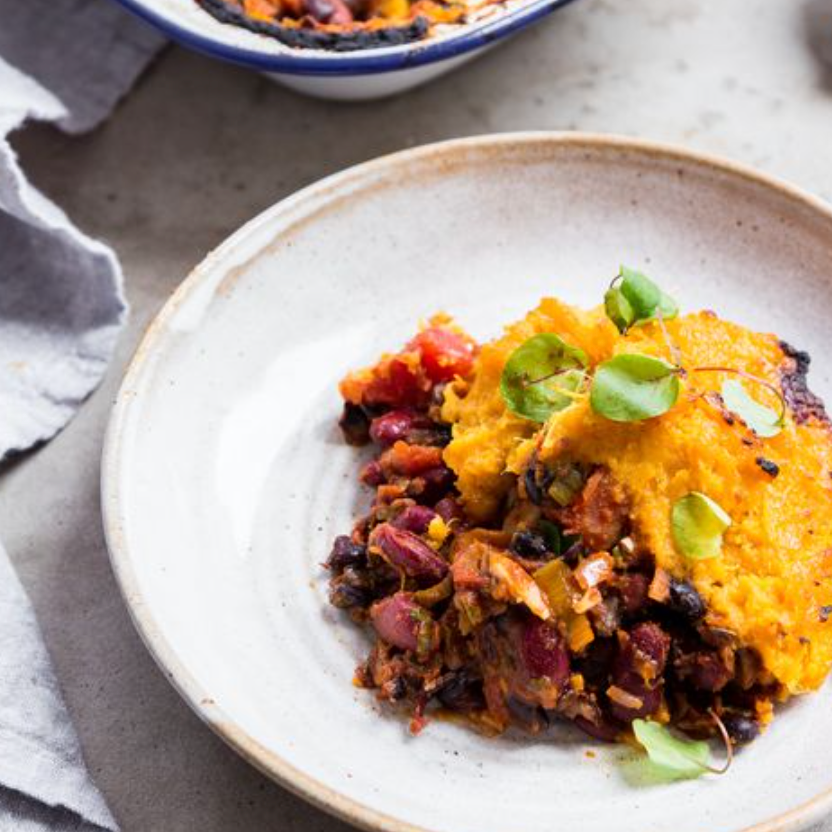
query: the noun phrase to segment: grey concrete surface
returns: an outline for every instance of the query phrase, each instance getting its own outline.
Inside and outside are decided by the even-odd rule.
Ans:
[[[148,321],[188,270],[233,229],[275,201],[330,172],[386,152],[448,137],[523,129],[578,129],[629,134],[682,143],[759,166],[832,200],[832,0],[581,0],[478,62],[405,97],[373,104],[336,105],[299,98],[257,75],[170,48],[106,125],[91,136],[70,139],[46,128],[29,127],[14,139],[26,170],[87,231],[111,242],[123,261],[134,314],[109,377],[71,425],[49,445],[5,468],[0,483],[0,530],[36,608],[91,768],[125,831],[224,830],[333,830],[345,827],[262,778],[200,724],[155,667],[132,628],[110,573],[99,520],[98,466],[104,428],[123,365]]]

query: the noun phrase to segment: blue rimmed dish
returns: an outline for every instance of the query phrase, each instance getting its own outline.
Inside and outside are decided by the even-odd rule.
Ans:
[[[424,39],[398,45],[348,52],[305,49],[284,45],[274,38],[217,21],[193,0],[117,0],[120,4],[182,45],[212,57],[264,72],[273,79],[299,92],[323,98],[350,100],[378,98],[402,92],[439,76],[483,53],[505,39],[573,0],[506,0],[483,9],[467,23],[444,26]]]

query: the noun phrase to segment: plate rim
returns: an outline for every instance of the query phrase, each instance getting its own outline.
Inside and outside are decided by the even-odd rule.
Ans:
[[[832,205],[801,188],[751,166],[710,153],[690,149],[675,144],[613,134],[583,132],[527,131],[490,134],[440,141],[380,156],[331,174],[287,196],[253,217],[206,255],[171,294],[149,324],[125,370],[106,428],[101,465],[101,505],[106,544],[117,585],[135,628],[158,667],[190,707],[220,738],[263,774],[320,809],[361,828],[389,832],[436,832],[428,827],[413,824],[377,810],[330,787],[294,766],[288,759],[271,751],[240,728],[214,701],[191,674],[155,622],[145,602],[132,567],[132,555],[122,527],[123,503],[119,485],[128,414],[138,397],[133,392],[145,372],[149,359],[183,302],[203,284],[204,272],[267,222],[280,232],[292,227],[297,208],[323,199],[333,201],[363,180],[372,180],[419,162],[478,151],[499,151],[515,146],[562,147],[636,154],[708,170],[779,194],[791,203],[825,219],[832,229]],[[832,782],[830,786],[799,806],[734,832],[796,832],[832,813]]]
[[[122,7],[183,45],[210,57],[261,71],[323,77],[361,76],[410,69],[457,57],[505,38],[570,3],[575,0],[533,0],[523,7],[501,10],[493,18],[462,25],[460,29],[442,37],[395,46],[340,52],[288,47],[264,36],[260,44],[236,44],[230,39],[203,32],[199,27],[188,27],[181,24],[163,10],[155,8],[150,0],[114,0]]]

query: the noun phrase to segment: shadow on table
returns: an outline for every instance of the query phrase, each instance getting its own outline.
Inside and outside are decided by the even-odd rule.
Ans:
[[[818,61],[824,86],[832,93],[832,0],[807,0],[804,6],[804,15],[806,39],[812,53]]]

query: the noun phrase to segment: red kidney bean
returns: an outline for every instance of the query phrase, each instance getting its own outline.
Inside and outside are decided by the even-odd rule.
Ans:
[[[408,593],[399,592],[391,596],[374,603],[370,609],[370,615],[374,628],[381,639],[394,646],[406,650],[417,650],[420,622],[417,615],[427,615],[426,611],[413,601]]]
[[[462,519],[463,515],[462,508],[454,497],[450,496],[443,498],[436,503],[434,507],[435,512],[447,523],[455,519]]]
[[[303,0],[303,4],[308,14],[321,23],[326,23],[344,25],[353,21],[353,14],[342,0]]]
[[[423,486],[417,496],[420,501],[430,503],[435,503],[444,497],[453,485],[455,480],[455,475],[449,468],[442,466],[423,471],[419,476],[423,482]]]
[[[699,690],[714,692],[718,692],[731,680],[732,674],[716,653],[701,651],[690,655],[686,655],[676,662],[677,672],[682,678],[686,678],[693,687]]]
[[[656,623],[647,622],[638,625],[630,631],[628,639],[619,650],[612,665],[612,683],[631,695],[640,699],[642,703],[640,707],[631,708],[614,701],[610,702],[610,710],[615,718],[627,723],[637,718],[643,718],[655,713],[661,702],[661,680],[665,667],[670,645],[670,638]],[[643,678],[640,666],[646,661],[653,665],[653,678],[648,681]]]
[[[359,475],[359,480],[364,484],[371,487],[377,487],[381,485],[385,482],[385,476],[380,463],[376,460],[372,460],[364,466]]]
[[[556,628],[538,619],[528,621],[524,629],[521,642],[521,655],[531,678],[545,678],[557,686],[563,686],[569,675],[569,657],[561,636]]]
[[[369,426],[369,435],[372,440],[384,448],[389,447],[400,441],[413,445],[440,447],[447,445],[451,438],[451,429],[449,425],[437,423],[423,414],[408,409],[397,409],[376,417]]]
[[[629,573],[621,576],[618,580],[617,587],[621,598],[623,613],[632,614],[637,612],[644,606],[648,599],[649,580],[647,576],[641,573]]]
[[[614,717],[622,722],[630,722],[635,719],[648,717],[657,711],[661,702],[661,688],[650,688],[634,673],[617,678],[618,687],[630,694],[639,698],[642,703],[640,707],[634,708],[627,707],[616,701],[610,701],[610,711]]]
[[[407,410],[393,410],[374,419],[369,428],[369,434],[373,441],[385,447],[393,445],[396,441],[405,440],[420,418],[418,414]]]
[[[378,548],[391,565],[400,569],[408,576],[432,582],[439,582],[447,573],[450,567],[435,551],[416,535],[408,531],[398,529],[388,523],[384,523],[375,527],[370,537],[370,546]]]
[[[663,673],[670,645],[670,637],[663,631],[659,625],[651,622],[645,622],[634,627],[629,634],[629,641],[631,646],[637,649],[655,663],[657,668],[657,677]]]
[[[411,532],[418,535],[424,534],[427,530],[432,520],[438,516],[436,512],[426,506],[416,505],[412,505],[404,509],[391,523],[396,528]]]
[[[329,0],[334,7],[334,11],[329,20],[329,24],[346,25],[352,23],[354,19],[353,13],[348,6],[343,0]]]
[[[303,5],[307,14],[320,22],[325,23],[329,21],[334,12],[334,8],[330,0],[304,0]]]

